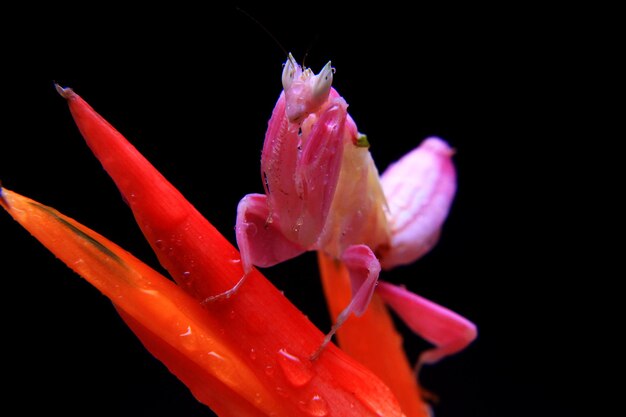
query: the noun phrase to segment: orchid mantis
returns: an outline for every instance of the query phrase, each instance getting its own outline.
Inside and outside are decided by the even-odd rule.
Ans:
[[[310,69],[300,67],[290,54],[284,66],[282,76],[283,89],[269,121],[261,158],[261,171],[265,194],[248,194],[239,202],[235,228],[244,274],[239,286],[253,267],[269,267],[309,251],[322,251],[344,263],[349,270],[352,289],[352,300],[339,317],[313,358],[318,356],[336,331],[352,313],[358,316],[364,313],[375,290],[390,307],[417,333],[433,344],[433,348],[422,353],[417,364],[433,363],[464,348],[476,337],[476,327],[466,319],[401,287],[382,282],[377,286],[380,270],[414,262],[434,246],[456,190],[456,174],[451,159],[453,151],[445,142],[437,138],[430,138],[389,168],[380,178],[370,153],[367,138],[358,132],[356,124],[347,112],[347,103],[332,86],[334,70],[329,62],[316,76]],[[231,296],[236,287],[222,295]]]

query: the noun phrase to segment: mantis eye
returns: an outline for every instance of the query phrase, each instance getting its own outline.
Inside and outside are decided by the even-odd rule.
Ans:
[[[283,89],[286,90],[290,87],[296,75],[297,68],[293,57],[290,53],[286,62],[284,65],[282,75],[282,81]]]
[[[331,62],[329,61],[320,72],[316,77],[316,80],[314,85],[312,93],[315,98],[319,100],[325,100],[328,95],[329,94],[333,79],[334,68],[331,66]]]

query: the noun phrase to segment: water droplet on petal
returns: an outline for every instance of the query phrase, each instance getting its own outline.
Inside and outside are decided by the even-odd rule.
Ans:
[[[314,373],[311,364],[308,360],[304,362],[299,358],[291,354],[284,349],[280,349],[278,352],[278,362],[287,380],[294,386],[301,387],[310,382],[314,375]]]
[[[301,401],[299,404],[301,410],[305,412],[311,416],[315,416],[320,417],[327,416],[329,411],[327,402],[318,394],[314,394],[309,400],[305,402]]]
[[[183,278],[189,278],[191,274],[191,272],[189,271],[184,271],[182,274]]]
[[[261,394],[262,393],[256,392],[254,398],[255,403],[258,405],[260,405],[262,403],[262,399]]]
[[[160,249],[158,250],[163,250],[164,248],[164,243],[163,241],[159,239],[160,240],[156,240],[155,243],[156,248]]]
[[[267,365],[264,370],[266,375],[271,376],[274,374],[274,367],[271,365]]]
[[[179,331],[179,335],[181,338],[181,342],[184,347],[189,351],[195,351],[198,346],[198,342],[196,334],[195,335],[190,326],[185,327],[187,328],[181,328]]]
[[[256,360],[257,356],[256,351],[254,348],[251,348],[249,354],[249,355],[252,360]]]
[[[283,387],[277,386],[276,389],[277,394],[283,397],[288,397],[289,395],[285,389]]]
[[[215,358],[221,361],[223,361],[226,359],[215,351],[209,351],[207,354],[211,357]]]

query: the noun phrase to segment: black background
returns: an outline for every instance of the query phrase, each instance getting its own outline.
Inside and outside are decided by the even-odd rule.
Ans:
[[[334,86],[343,95],[360,130],[368,135],[380,171],[431,134],[443,137],[457,149],[459,191],[438,247],[418,263],[383,274],[385,279],[399,283],[462,314],[479,325],[479,338],[467,351],[424,370],[422,383],[441,397],[436,416],[582,416],[585,401],[598,381],[584,377],[594,365],[586,355],[596,333],[586,287],[595,276],[573,281],[570,272],[582,257],[561,197],[580,182],[573,171],[568,128],[579,120],[562,109],[576,107],[569,70],[583,44],[585,25],[569,24],[569,10],[479,9],[376,7],[342,8],[330,2],[277,8],[241,6],[299,60],[317,71],[330,59],[336,69]],[[0,174],[4,186],[57,209],[112,239],[151,265],[159,267],[119,193],[81,139],[65,105],[53,88],[53,81],[73,88],[145,154],[232,242],[236,203],[246,193],[262,191],[258,160],[267,121],[281,88],[280,76],[285,54],[264,30],[234,7],[185,8],[182,4],[173,9],[155,6],[137,11],[102,6],[87,10],[56,8],[4,13],[4,20],[20,22],[3,36],[4,71]],[[211,416],[165,368],[148,354],[117,316],[108,300],[66,268],[6,215],[0,215],[4,372],[3,406],[18,406],[24,413],[61,412],[66,416],[91,414],[96,410],[120,416]],[[266,271],[271,280],[323,330],[330,327],[312,253]],[[411,358],[427,345],[402,328]]]

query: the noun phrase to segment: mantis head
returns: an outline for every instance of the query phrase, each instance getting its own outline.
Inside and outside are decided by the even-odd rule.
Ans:
[[[330,60],[316,76],[309,68],[302,68],[295,60],[290,53],[284,66],[282,76],[282,81],[286,102],[286,114],[290,122],[295,123],[299,123],[310,114],[316,112],[328,99],[331,90],[334,68],[333,70]]]

